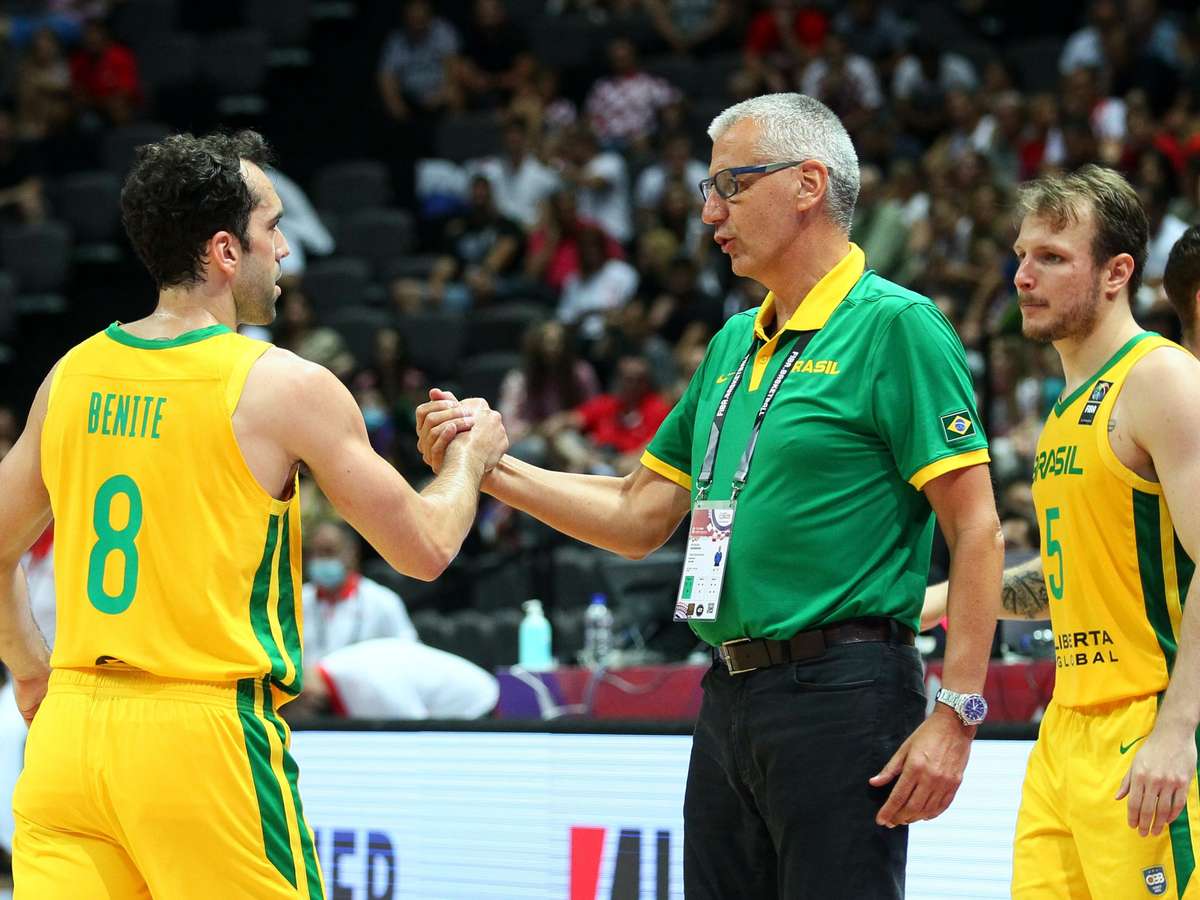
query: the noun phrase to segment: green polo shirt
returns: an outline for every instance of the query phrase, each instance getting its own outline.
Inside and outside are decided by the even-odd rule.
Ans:
[[[852,244],[849,254],[814,287],[781,332],[768,341],[762,323],[773,321],[774,296],[769,294],[759,310],[734,315],[714,338],[682,398],[656,433],[641,463],[694,493],[716,408],[732,375],[756,338],[757,352],[728,408],[708,500],[729,499],[732,479],[764,395],[800,330],[818,330],[782,385],[764,420],[746,486],[738,499],[718,620],[692,623],[697,636],[712,644],[740,637],[786,638],[799,631],[859,616],[890,616],[916,629],[927,579],[934,525],[933,511],[921,490],[930,480],[955,469],[988,462],[987,443],[979,425],[964,349],[951,326],[929,299],[865,271],[863,251]]]

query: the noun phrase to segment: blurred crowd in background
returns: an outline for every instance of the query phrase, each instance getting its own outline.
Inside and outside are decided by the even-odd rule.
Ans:
[[[253,125],[278,147],[280,164],[270,173],[286,206],[283,229],[292,245],[275,325],[254,333],[334,370],[357,398],[374,447],[417,486],[430,477],[415,450],[413,409],[434,385],[485,397],[503,412],[515,455],[555,468],[616,475],[630,471],[727,317],[762,303],[764,289],[732,274],[700,218],[699,180],[708,174],[707,123],[732,102],[768,91],[801,91],[822,99],[843,119],[860,154],[863,184],[852,232],[872,269],[934,299],[966,346],[991,446],[998,501],[1010,550],[1038,547],[1028,473],[1037,433],[1063,382],[1054,352],[1021,338],[1014,288],[1012,200],[1017,183],[1043,172],[1099,161],[1124,173],[1143,198],[1151,223],[1151,248],[1135,311],[1145,326],[1174,337],[1179,332],[1159,289],[1168,250],[1187,225],[1200,221],[1200,13],[1191,1],[1120,0],[1051,4],[989,0],[799,2],[795,0],[472,0],[392,3],[250,0],[236,20],[172,0],[0,3],[0,319],[0,453],[14,439],[34,388],[58,352],[114,319],[134,319],[149,310],[154,292],[124,244],[114,204],[135,146],[172,130]],[[485,498],[474,535],[447,577],[431,586],[401,578],[365,552],[361,569],[403,595],[422,638],[488,666],[507,661],[518,601],[543,596],[554,614],[564,661],[577,645],[579,608],[597,587],[625,597],[626,641],[670,657],[685,655],[690,642],[663,626],[678,569],[669,555],[636,568],[606,560]],[[307,533],[331,516],[315,484],[304,484]]]

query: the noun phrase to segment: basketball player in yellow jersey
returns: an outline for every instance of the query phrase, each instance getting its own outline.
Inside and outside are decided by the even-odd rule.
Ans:
[[[278,706],[301,690],[300,512],[297,499],[297,468],[303,461],[339,512],[397,569],[423,579],[436,578],[457,552],[473,520],[480,480],[508,446],[498,415],[482,408],[449,467],[420,494],[373,452],[356,402],[330,371],[235,332],[237,324],[273,321],[280,262],[289,248],[278,227],[282,204],[262,170],[268,149],[253,131],[231,136],[175,136],[142,149],[122,192],[122,215],[131,241],[159,287],[158,306],[146,319],[112,326],[67,352],[40,387],[21,438],[0,466],[0,653],[18,678],[18,698],[31,723],[24,772],[15,792],[14,880],[17,900],[322,898],[323,886]],[[51,516],[55,517],[58,632],[48,690],[38,706],[45,672],[45,647],[31,625],[15,562]]]
[[[1057,662],[1055,689],[1028,765],[1016,831],[1012,896],[1017,900],[1151,897],[1200,899],[1200,808],[1196,780],[1196,730],[1200,715],[1200,601],[1193,573],[1200,543],[1200,365],[1182,348],[1137,326],[1128,299],[1136,292],[1146,254],[1148,225],[1135,192],[1118,174],[1087,165],[1071,175],[1044,177],[1023,187],[1020,198],[1021,226],[1014,248],[1020,264],[1015,278],[1026,337],[1055,344],[1067,384],[1048,418],[1038,444],[1032,478],[1041,535],[1041,557],[1006,572],[997,612],[1003,618],[1051,618]],[[930,588],[922,621],[935,620],[942,604],[937,588]]]

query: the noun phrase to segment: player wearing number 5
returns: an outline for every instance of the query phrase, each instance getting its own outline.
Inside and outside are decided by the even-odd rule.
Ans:
[[[16,608],[27,619],[22,596],[14,597],[15,561],[53,513],[56,524],[57,637],[48,691],[33,721],[15,798],[14,880],[17,900],[250,897],[321,899],[323,892],[312,836],[303,814],[287,728],[276,709],[302,689],[299,464],[305,463],[336,508],[398,569],[429,580],[451,561],[473,520],[480,480],[508,446],[497,415],[481,408],[473,424],[482,431],[420,495],[371,449],[360,411],[348,391],[327,370],[234,331],[239,323],[271,323],[287,241],[278,227],[283,207],[260,166],[268,161],[262,137],[247,131],[234,136],[176,136],[143,148],[122,192],[122,214],[132,242],[159,287],[158,306],[146,319],[112,326],[68,351],[40,387],[22,437],[0,467],[0,655],[20,675],[37,674],[38,639],[10,624]]]
[[[1200,897],[1200,810],[1196,782],[1196,729],[1200,714],[1200,609],[1192,574],[1200,543],[1200,364],[1182,348],[1137,326],[1130,309],[1147,251],[1147,219],[1135,192],[1118,174],[1090,165],[1071,175],[1042,178],[1022,188],[1016,279],[1026,337],[1053,343],[1062,360],[1067,387],[1049,415],[1037,447],[1032,481],[1042,538],[1041,559],[1005,573],[1001,614],[1008,617],[1051,617],[1057,664],[1055,689],[1028,766],[1015,839],[1013,897],[1017,900],[1064,898]],[[938,603],[931,588],[927,612]]]

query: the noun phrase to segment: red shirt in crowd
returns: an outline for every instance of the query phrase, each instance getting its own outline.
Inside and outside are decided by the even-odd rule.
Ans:
[[[90,100],[99,103],[116,96],[125,96],[136,102],[140,100],[141,92],[136,59],[129,49],[113,42],[96,55],[81,51],[74,54],[71,60],[71,75],[73,84]]]
[[[646,392],[634,408],[625,408],[619,397],[613,394],[603,394],[581,404],[576,411],[584,420],[583,430],[594,444],[603,447],[611,447],[621,453],[630,453],[643,449],[654,435],[670,410],[668,403],[656,392]]]

